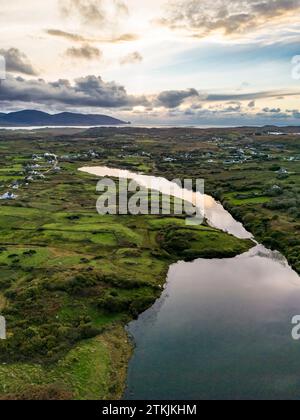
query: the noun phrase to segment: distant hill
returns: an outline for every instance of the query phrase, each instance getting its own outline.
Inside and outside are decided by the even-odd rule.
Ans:
[[[277,133],[289,134],[300,133],[300,126],[282,126],[270,125],[267,125],[263,126],[244,126],[228,128],[230,130],[255,131],[262,134],[266,134],[270,132]]]
[[[0,113],[0,127],[35,126],[92,126],[106,125],[108,126],[123,125],[130,124],[115,118],[104,115],[90,114],[81,114],[65,112],[52,115],[44,112],[33,110],[25,110],[23,111],[6,113]]]
[[[300,127],[298,126],[285,126],[281,127],[275,126],[264,126],[263,129],[268,131],[269,132],[273,132],[290,133],[300,133]]]

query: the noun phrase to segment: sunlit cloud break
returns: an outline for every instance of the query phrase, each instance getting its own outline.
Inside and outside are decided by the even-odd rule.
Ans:
[[[167,119],[173,123],[185,121],[192,124],[204,124],[218,118],[225,118],[228,124],[265,121],[275,123],[280,119],[283,123],[298,124],[300,112],[298,105],[300,88],[295,58],[300,55],[300,26],[298,19],[300,8],[300,0],[237,0],[233,1],[217,0],[213,2],[206,0],[157,0],[141,2],[137,0],[45,0],[41,5],[32,0],[27,1],[25,17],[15,12],[19,0],[4,4],[0,18],[1,36],[0,55],[6,60],[7,78],[0,86],[1,111],[36,107],[47,111],[66,110],[96,112],[103,109],[134,122],[149,120],[165,124]],[[9,32],[5,30],[4,22],[11,28]]]

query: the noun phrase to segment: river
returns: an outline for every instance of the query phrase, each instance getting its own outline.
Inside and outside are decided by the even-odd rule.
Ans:
[[[152,307],[128,325],[128,331],[134,340],[136,347],[129,365],[125,399],[167,400],[264,399],[298,399],[300,395],[300,342],[294,341],[291,336],[292,325],[291,320],[294,315],[300,314],[300,277],[289,266],[285,258],[279,252],[273,252],[259,244],[246,253],[231,259],[198,259],[190,263],[180,262],[172,265],[169,270],[166,286],[161,296]],[[211,197],[205,195],[205,216],[211,225],[241,238],[252,238],[251,234]],[[149,181],[148,176],[104,167],[81,168],[92,175],[135,179],[138,184],[145,186]]]

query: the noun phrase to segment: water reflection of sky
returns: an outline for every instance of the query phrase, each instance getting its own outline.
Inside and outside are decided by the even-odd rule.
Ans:
[[[185,200],[194,204],[196,203],[200,206],[205,209],[205,216],[211,226],[212,226],[230,233],[240,238],[252,238],[252,234],[248,233],[241,223],[237,222],[225,209],[210,196],[192,193],[192,192],[182,188],[175,183],[171,182],[164,178],[145,175],[131,172],[127,170],[123,170],[105,167],[84,167],[79,170],[100,177],[105,177],[129,179],[135,180],[140,186],[150,189],[156,190],[164,194],[168,194],[174,197],[180,198],[184,197]]]
[[[167,285],[160,299],[147,311],[129,325],[129,331],[136,343],[134,355],[129,366],[126,399],[224,399],[298,399],[300,394],[300,360],[299,356],[300,344],[291,339],[291,321],[294,315],[300,314],[300,278],[289,266],[281,254],[258,245],[246,253],[231,259],[199,259],[191,263],[180,262],[170,267]],[[205,195],[205,212],[210,224],[242,238],[250,238],[251,234],[211,197]],[[140,185],[148,187],[153,177],[102,167],[81,169],[93,175],[135,179]],[[157,188],[163,193],[169,186],[165,179]]]
[[[191,263],[178,262],[170,268],[167,287],[159,303],[140,316],[139,320],[132,323],[129,328],[137,343],[137,347],[129,369],[127,398],[184,398],[201,399],[296,398],[300,391],[300,383],[295,372],[300,368],[299,352],[300,344],[291,339],[291,318],[300,311],[300,278],[281,258],[278,262],[277,254],[259,246],[249,252],[235,258],[222,260],[210,260],[200,259]]]

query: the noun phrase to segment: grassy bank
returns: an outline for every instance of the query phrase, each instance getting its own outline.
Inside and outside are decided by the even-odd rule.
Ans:
[[[124,330],[121,326],[115,325],[104,333],[94,338],[80,342],[55,364],[15,363],[0,367],[1,383],[1,390],[0,399],[33,399],[37,400],[52,399],[70,399],[83,400],[106,399],[118,399],[122,397],[126,376],[128,360],[131,354],[131,345]]]

